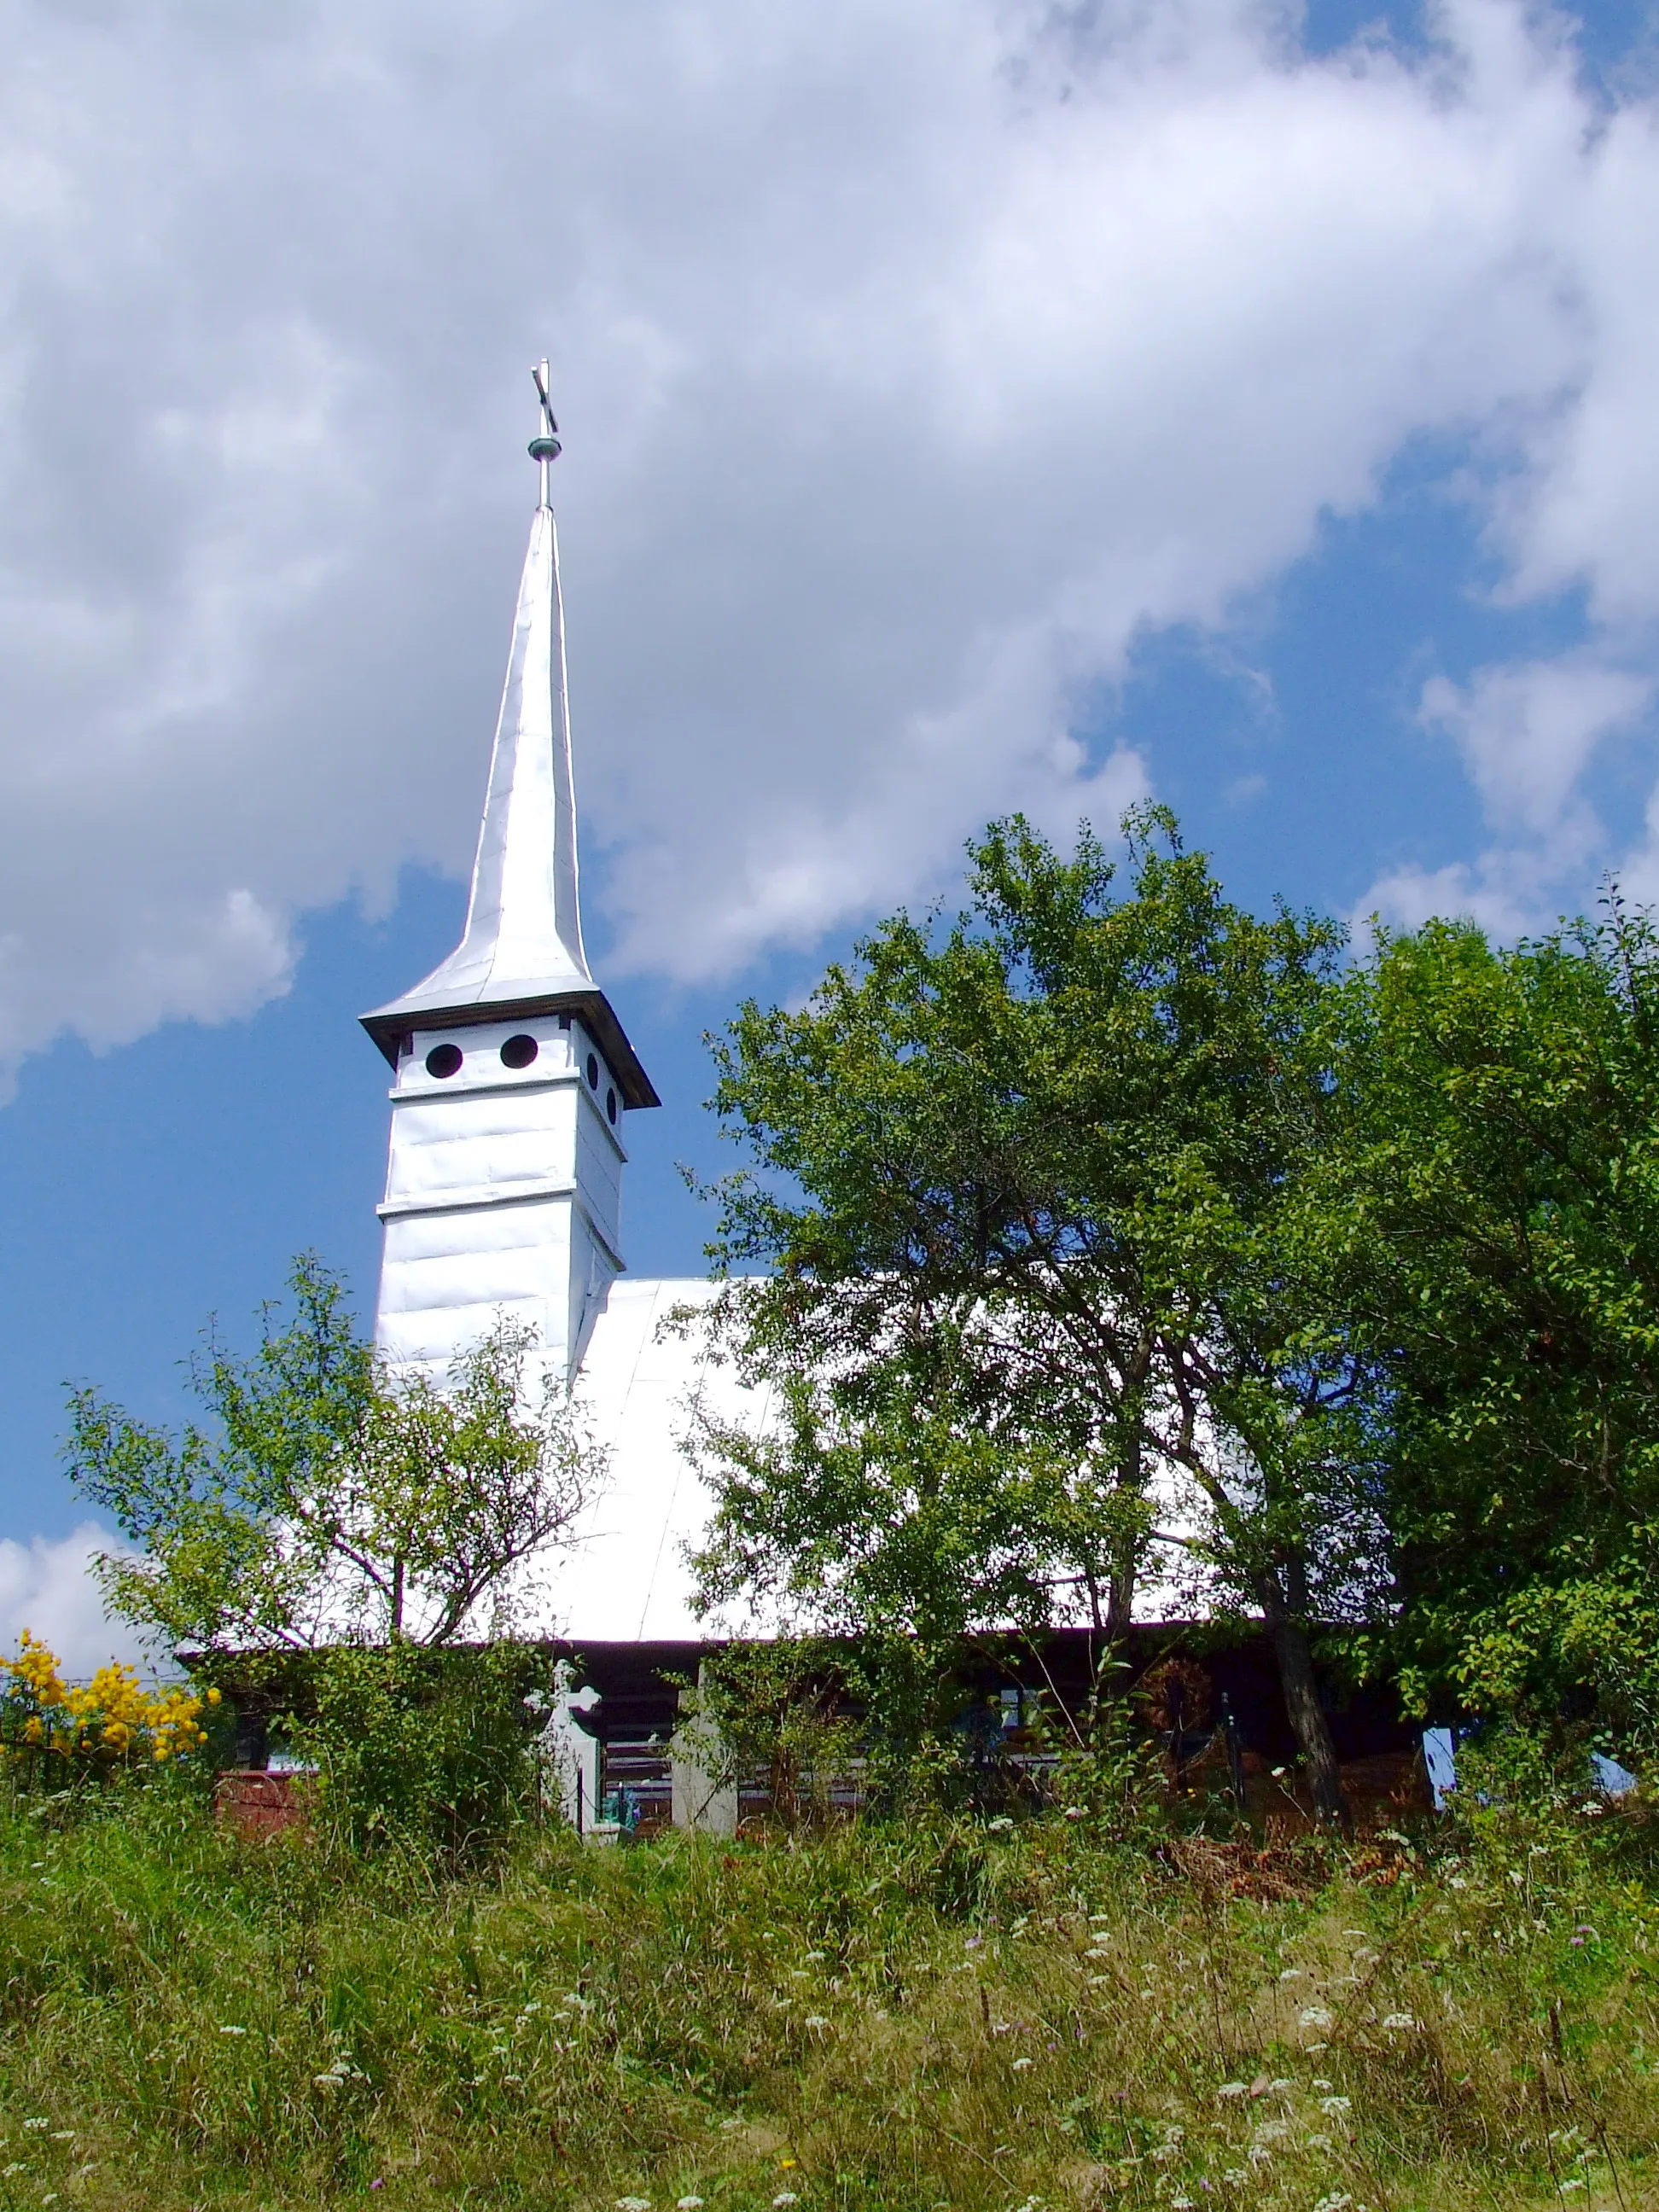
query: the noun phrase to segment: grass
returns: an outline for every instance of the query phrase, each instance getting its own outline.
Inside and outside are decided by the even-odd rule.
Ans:
[[[408,1860],[355,1865],[313,1845],[239,1844],[184,1794],[155,1788],[83,1810],[0,1805],[0,2206],[196,2207],[612,2208],[625,2198],[738,2212],[778,2204],[900,2212],[1077,2206],[1449,2212],[1464,2206],[1640,2207],[1659,2200],[1659,2020],[1647,1817],[1488,1814],[1432,1842],[1272,1854],[1189,1838],[1140,1848],[1101,1843],[1058,1818],[997,1832],[963,1820],[851,1828],[791,1845],[681,1838],[612,1850],[526,1831],[489,1874],[444,1880]]]

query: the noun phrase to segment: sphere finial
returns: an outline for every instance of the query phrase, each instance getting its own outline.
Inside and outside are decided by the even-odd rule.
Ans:
[[[540,465],[540,505],[546,508],[550,504],[549,468],[551,461],[558,456],[562,449],[549,392],[549,362],[544,357],[532,371],[540,404],[542,428],[528,445],[529,455]]]

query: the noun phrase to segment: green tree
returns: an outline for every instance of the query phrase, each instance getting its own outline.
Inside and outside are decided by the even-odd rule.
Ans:
[[[1379,935],[1372,957],[1348,984],[1341,1082],[1352,1110],[1342,1142],[1326,1154],[1316,1206],[1332,1243],[1331,1291],[1387,1369],[1391,1401],[1388,1493],[1401,1610],[1395,1640],[1408,1656],[1417,1695],[1548,1722],[1591,1699],[1623,1741],[1654,1743],[1659,1727],[1659,942],[1650,921],[1609,899],[1604,917],[1505,951],[1470,925],[1435,921],[1413,935]]]
[[[891,1598],[895,1570],[915,1600],[963,1617],[1029,1617],[1080,1589],[1107,1635],[1121,1634],[1149,1547],[1183,1550],[1224,1600],[1262,1612],[1321,1810],[1343,1810],[1330,1734],[1315,1689],[1309,1631],[1316,1612],[1374,1605],[1378,1589],[1372,1369],[1328,1322],[1299,1263],[1316,1249],[1295,1198],[1334,1115],[1327,1034],[1343,938],[1334,925],[1281,909],[1264,921],[1225,901],[1204,856],[1183,850],[1171,817],[1154,809],[1126,820],[1133,880],[1121,896],[1110,860],[1086,832],[1068,860],[1018,820],[994,827],[972,850],[973,906],[950,924],[890,920],[796,1012],[744,1004],[716,1048],[716,1109],[751,1163],[720,1183],[720,1263],[774,1269],[728,1291],[725,1320],[740,1366],[779,1393],[784,1417],[763,1435],[711,1434],[719,1507],[702,1568],[709,1597],[781,1587],[804,1608]]]
[[[120,1615],[173,1644],[210,1651],[303,1649],[343,1641],[447,1644],[505,1601],[514,1570],[565,1536],[604,1477],[605,1463],[559,1387],[536,1376],[533,1334],[505,1322],[456,1362],[445,1384],[389,1374],[356,1331],[341,1281],[309,1255],[292,1267],[288,1310],[265,1308],[262,1342],[251,1358],[233,1355],[211,1330],[191,1370],[193,1389],[211,1419],[176,1436],[135,1419],[88,1389],[73,1392],[66,1464],[77,1489],[111,1516],[131,1548],[104,1554],[97,1565],[109,1602]]]

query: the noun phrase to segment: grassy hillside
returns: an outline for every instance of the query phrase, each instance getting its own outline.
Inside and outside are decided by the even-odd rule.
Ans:
[[[1017,2206],[1285,2207],[1291,2212],[1644,2203],[1659,2196],[1659,2033],[1646,1814],[1487,1814],[1431,1844],[1272,1854],[1195,1838],[1113,1846],[1060,1820],[852,1829],[793,1845],[681,1840],[608,1850],[528,1832],[491,1874],[446,1881],[408,1862],[354,1867],[312,1845],[238,1844],[180,1791],[111,1796],[94,1814],[0,1807],[0,2206],[196,2207],[614,2208],[618,2203],[1006,2212]]]

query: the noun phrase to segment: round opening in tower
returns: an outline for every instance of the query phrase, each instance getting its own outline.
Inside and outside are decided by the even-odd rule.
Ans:
[[[523,1033],[510,1036],[501,1048],[500,1057],[504,1066],[512,1070],[522,1070],[534,1062],[538,1054],[538,1046],[536,1038]]]
[[[447,1079],[457,1073],[462,1066],[464,1055],[460,1048],[453,1043],[445,1042],[435,1047],[426,1055],[425,1066],[428,1075],[439,1079]]]
[[[599,1083],[599,1070],[596,1056],[591,1054],[587,1056],[586,1066],[586,1079],[591,1088],[597,1091]]]

